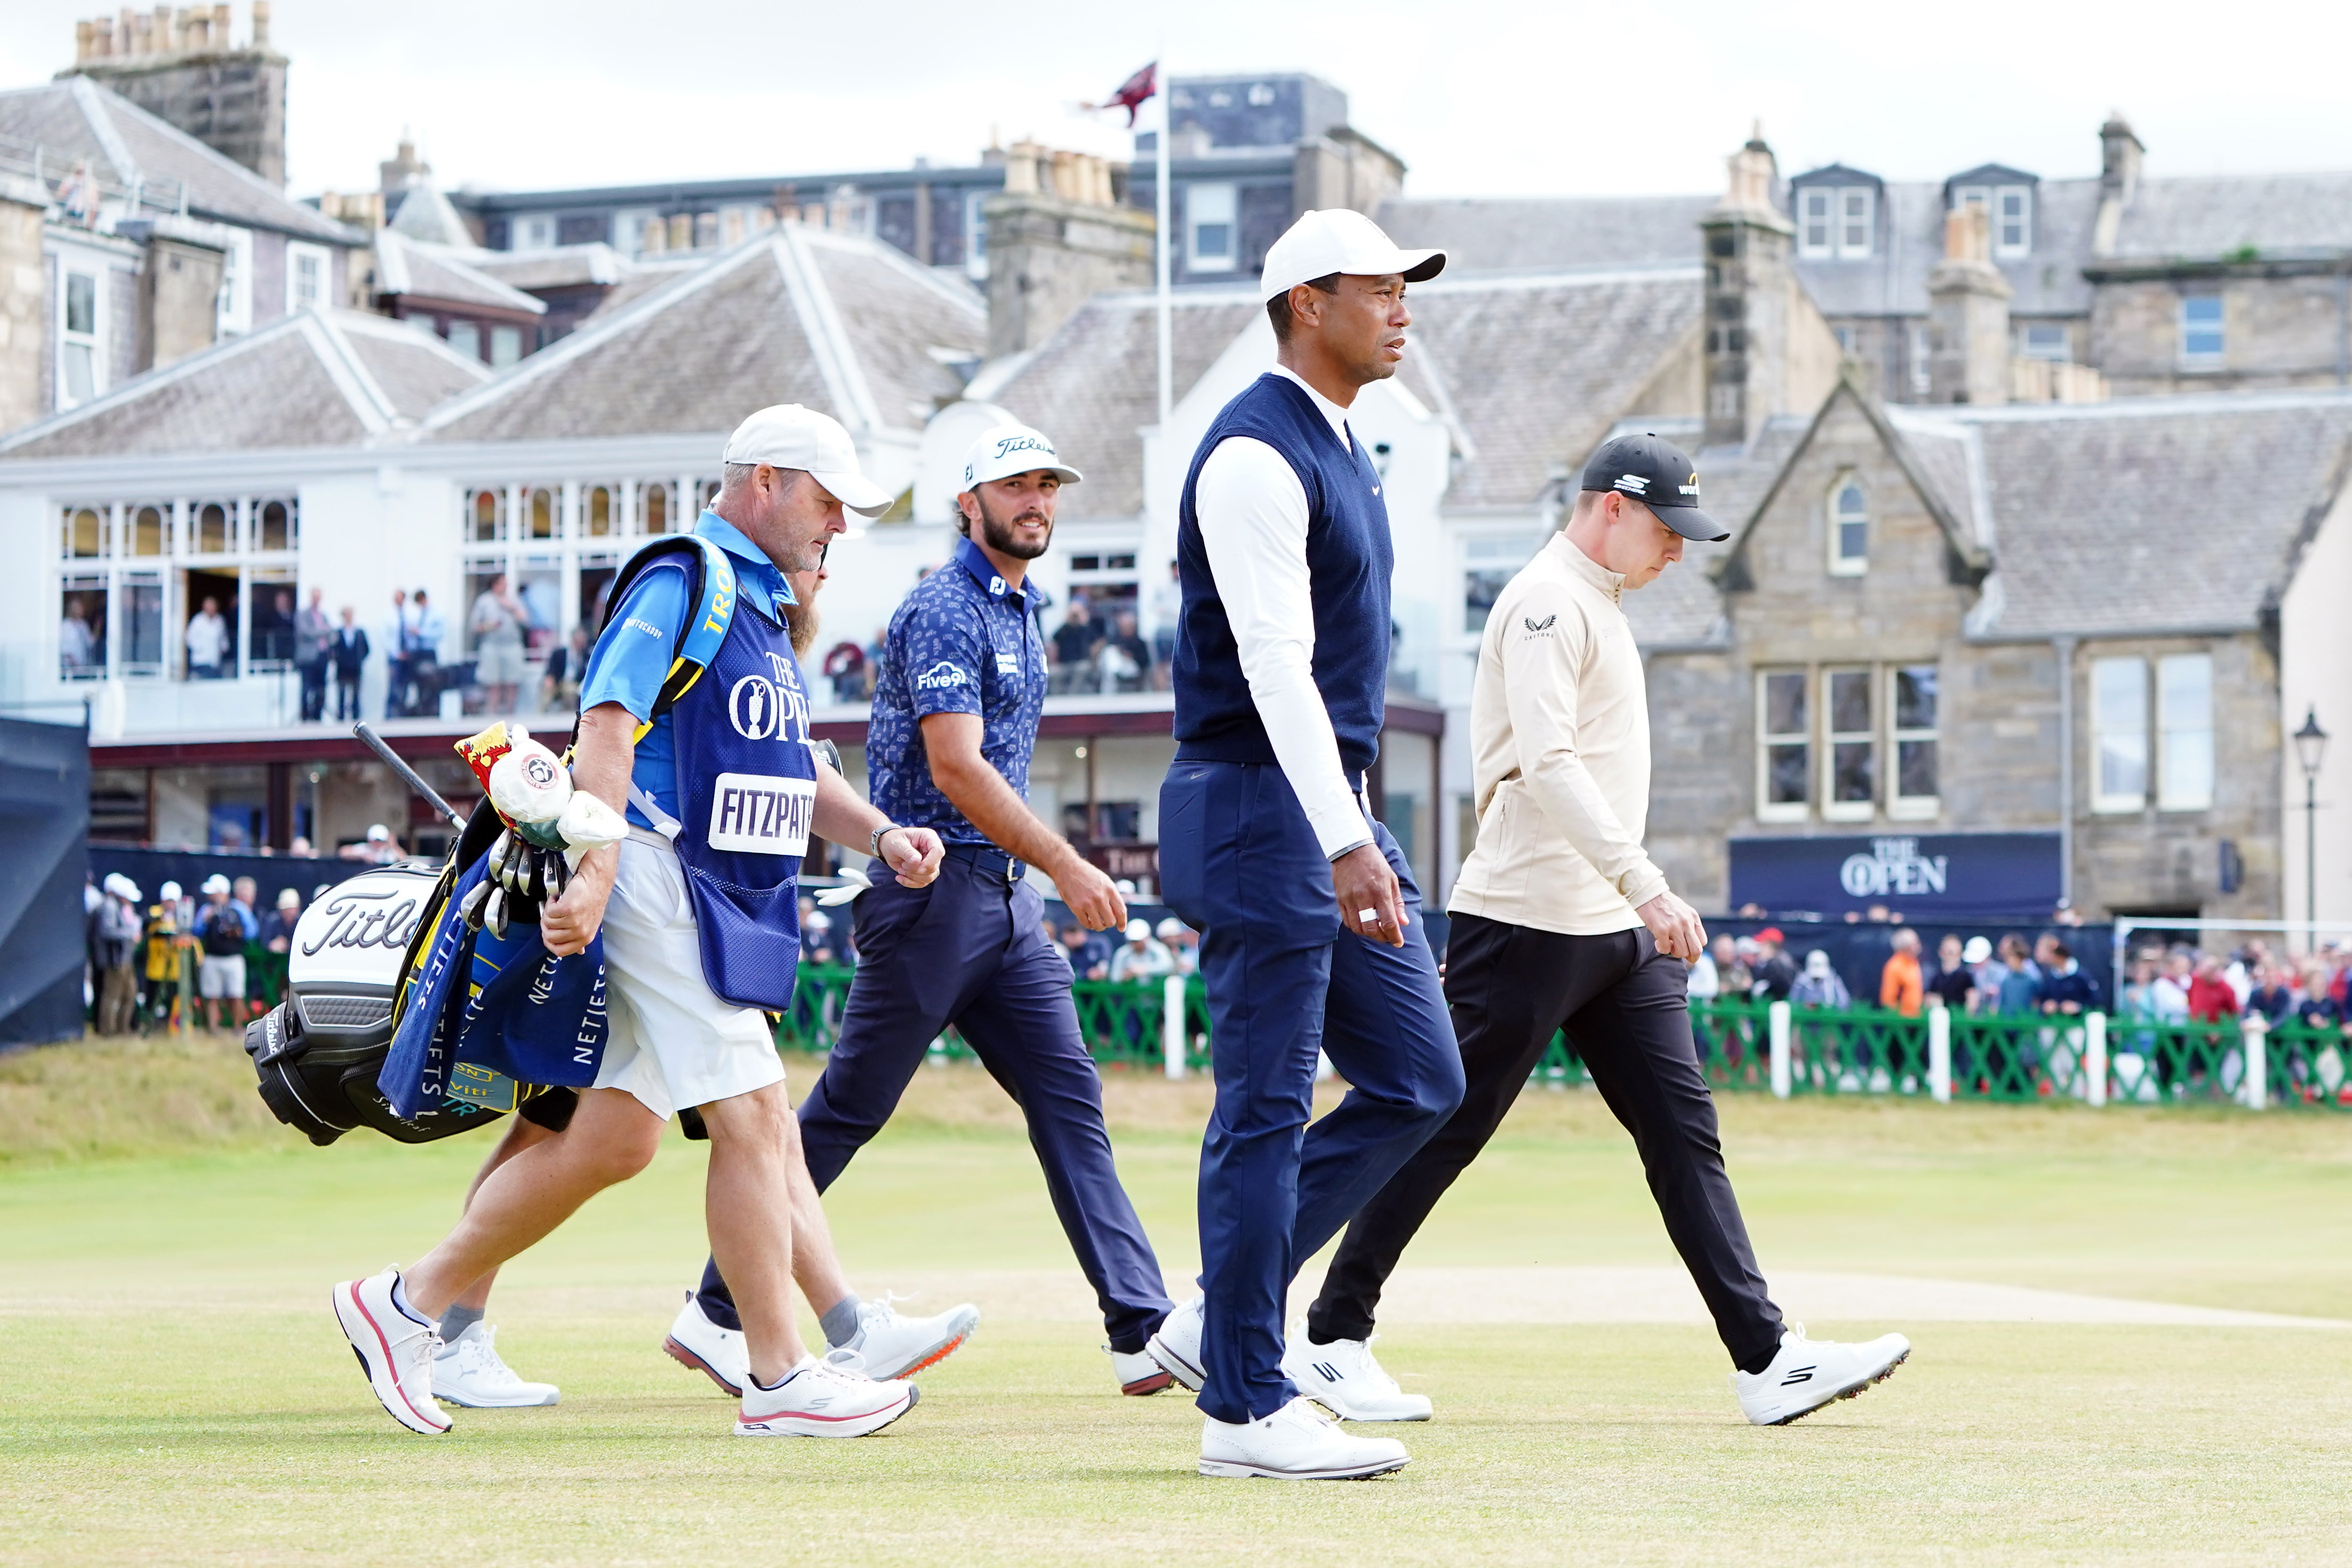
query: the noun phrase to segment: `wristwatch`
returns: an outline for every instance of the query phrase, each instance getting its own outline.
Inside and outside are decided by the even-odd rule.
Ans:
[[[878,859],[883,858],[880,846],[882,838],[889,832],[900,830],[900,826],[893,823],[887,823],[873,831],[870,839],[870,851],[873,858]]]

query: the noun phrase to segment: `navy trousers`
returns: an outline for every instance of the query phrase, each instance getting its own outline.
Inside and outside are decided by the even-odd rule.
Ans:
[[[1163,894],[1179,915],[1202,932],[1202,966],[1210,1003],[1215,1102],[1202,1148],[1198,1205],[1205,1310],[1203,1412],[1233,1424],[1267,1416],[1297,1394],[1281,1370],[1286,1290],[1297,1272],[1454,1111],[1465,1093],[1464,1070],[1422,920],[1420,892],[1391,834],[1373,824],[1374,837],[1401,882],[1407,912],[1406,945],[1397,950],[1342,929],[1328,866],[1290,785],[1275,765],[1179,760],[1162,785],[1160,858]],[[1308,1127],[1318,1048],[1350,1086],[1340,1105]]]
[[[828,1189],[857,1152],[885,1125],[937,1036],[954,1025],[991,1074],[1020,1105],[1057,1215],[1099,1304],[1113,1349],[1136,1352],[1171,1309],[1159,1264],[1116,1170],[1102,1112],[1099,1078],[1077,1026],[1068,963],[1043,933],[1043,900],[1024,883],[1012,884],[950,857],[930,888],[908,889],[887,878],[856,900],[856,969],[837,1044],[798,1113],[806,1162],[817,1190]],[[699,1298],[707,1314],[725,1327],[738,1326],[734,1306],[713,1264],[707,1266]]]

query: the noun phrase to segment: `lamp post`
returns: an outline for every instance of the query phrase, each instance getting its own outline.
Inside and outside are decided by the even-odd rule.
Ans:
[[[2315,783],[2329,736],[2317,723],[2315,705],[2308,709],[2305,722],[2293,736],[2300,765],[2306,780],[2306,915],[2315,927],[2313,941],[2316,935]]]

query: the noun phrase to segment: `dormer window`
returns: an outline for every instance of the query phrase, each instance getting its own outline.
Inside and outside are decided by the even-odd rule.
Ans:
[[[1797,195],[1800,253],[1804,257],[1821,258],[1854,258],[1869,257],[1874,247],[1875,190],[1868,185],[1842,186],[1823,184],[1801,187]]]
[[[1996,258],[2011,259],[2030,256],[2032,247],[2033,187],[2024,184],[1971,184],[1952,188],[1953,205],[1974,205],[1987,212],[1992,254]]]

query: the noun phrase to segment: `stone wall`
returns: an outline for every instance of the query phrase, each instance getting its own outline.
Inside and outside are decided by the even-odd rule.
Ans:
[[[279,189],[285,185],[287,59],[265,47],[238,50],[79,62],[74,68],[248,168]]]
[[[2107,374],[2116,395],[2335,385],[2352,366],[2346,363],[2347,313],[2352,300],[2341,275],[2258,276],[2249,269],[2233,276],[2127,279],[2102,282],[2095,291],[2090,363]],[[2225,355],[2211,368],[2187,368],[2180,362],[2180,300],[2191,294],[2219,294],[2222,299]]]
[[[44,375],[48,313],[47,268],[43,253],[43,199],[28,181],[9,181],[0,186],[0,430],[13,429],[37,418],[47,408]]]

